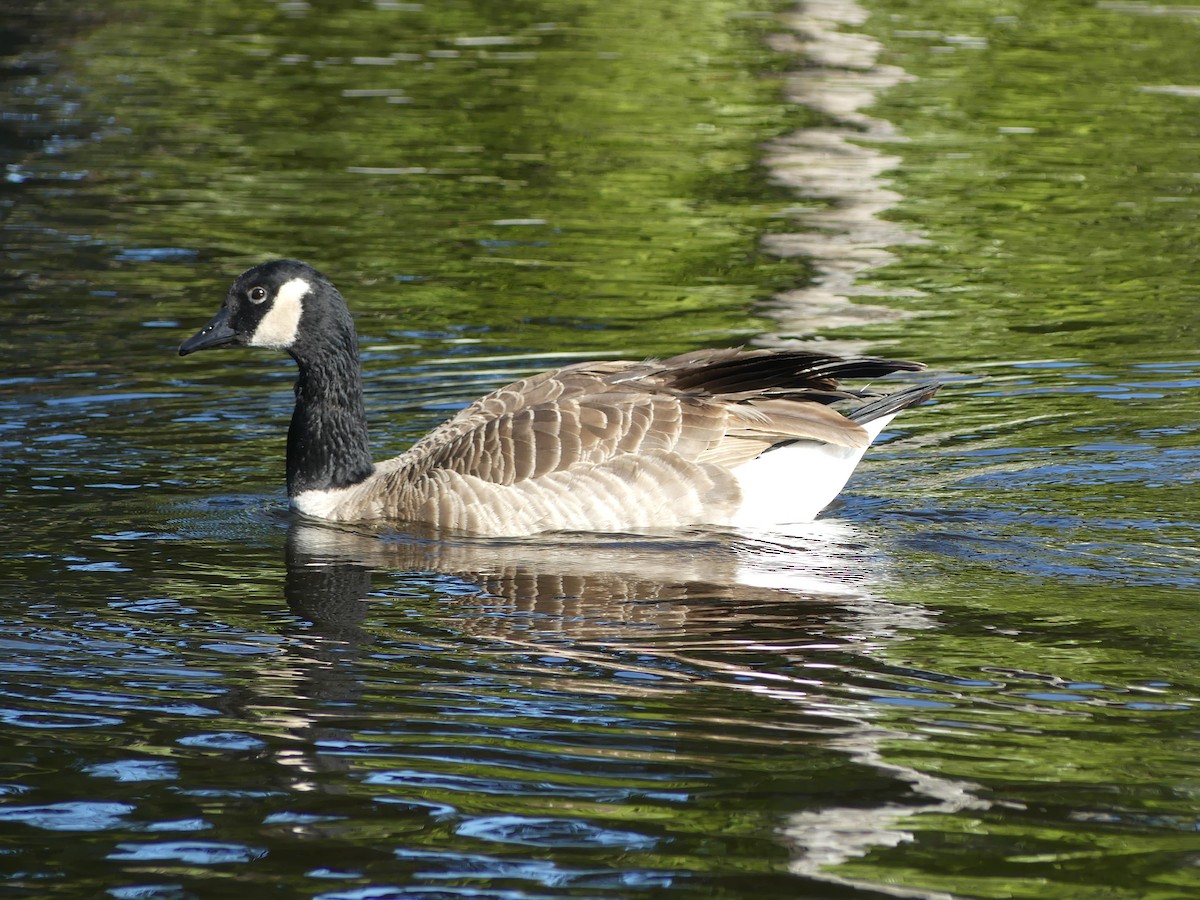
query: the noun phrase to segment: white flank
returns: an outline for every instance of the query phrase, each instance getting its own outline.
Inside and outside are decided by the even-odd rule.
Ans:
[[[311,289],[310,283],[302,278],[294,278],[282,285],[277,292],[269,309],[249,341],[250,346],[262,347],[286,351],[294,343],[298,330],[303,307],[302,299]]]
[[[813,440],[800,440],[786,446],[771,450],[733,470],[742,491],[743,501],[729,523],[736,527],[755,528],[812,521],[842,490],[867,448],[847,448]],[[873,441],[892,418],[893,414],[862,424]]]
[[[310,517],[330,520],[338,520],[337,510],[354,490],[355,485],[347,488],[339,488],[324,490],[311,490],[300,493],[291,499],[291,504],[294,509],[303,514]]]

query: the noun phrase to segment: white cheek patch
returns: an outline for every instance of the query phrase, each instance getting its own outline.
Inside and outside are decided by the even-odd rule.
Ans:
[[[296,338],[302,313],[302,299],[311,289],[310,283],[302,278],[294,278],[281,286],[275,296],[270,308],[258,326],[248,342],[250,346],[263,347],[272,349],[285,350],[292,346]]]

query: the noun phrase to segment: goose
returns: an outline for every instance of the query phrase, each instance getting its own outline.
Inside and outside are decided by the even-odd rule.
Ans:
[[[513,382],[474,401],[398,456],[375,464],[371,459],[356,330],[346,303],[333,283],[309,264],[284,258],[250,268],[233,282],[217,315],[178,348],[180,356],[229,344],[285,351],[298,364],[294,409],[287,437],[287,490],[291,506],[303,516],[339,523],[396,523],[487,536],[519,536],[551,531],[626,532],[703,526],[761,528],[811,521],[839,494],[868,446],[899,411],[932,397],[940,383],[919,383],[885,394],[839,386],[840,378],[868,379],[925,369],[923,363],[881,358],[846,358],[792,349],[703,349],[660,360],[608,360],[572,364]],[[858,401],[845,415],[829,405],[838,401]]]

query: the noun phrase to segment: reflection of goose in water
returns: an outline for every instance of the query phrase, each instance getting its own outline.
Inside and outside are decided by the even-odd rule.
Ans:
[[[432,573],[442,577],[446,595],[444,622],[457,648],[463,635],[482,642],[500,670],[535,675],[529,664],[543,654],[569,658],[594,670],[652,675],[653,682],[608,678],[594,688],[607,696],[654,697],[664,683],[748,692],[800,708],[813,725],[807,742],[830,748],[898,787],[870,803],[844,807],[811,802],[781,823],[781,838],[792,850],[795,873],[845,886],[881,887],[837,875],[837,865],[879,847],[892,847],[914,839],[904,822],[918,815],[987,807],[973,795],[974,785],[940,777],[892,760],[882,747],[910,736],[888,725],[896,708],[874,705],[852,687],[848,696],[836,680],[854,674],[840,666],[821,669],[824,683],[797,675],[796,664],[817,647],[841,646],[846,652],[879,658],[909,631],[936,627],[936,618],[918,606],[894,604],[871,593],[887,577],[887,559],[854,526],[830,521],[805,526],[789,535],[738,536],[698,533],[663,538],[582,536],[535,540],[427,540],[409,535],[389,535],[293,522],[287,544],[287,598],[292,609],[345,639],[364,638],[372,571]],[[882,892],[901,897],[940,897],[944,895],[888,888]]]
[[[435,573],[456,582],[455,617],[469,616],[471,608],[489,611],[487,628],[529,635],[530,617],[539,620],[535,630],[560,632],[571,638],[602,638],[652,626],[669,633],[689,633],[703,621],[723,633],[740,623],[751,625],[770,608],[788,599],[826,620],[834,606],[836,619],[853,610],[856,618],[892,636],[898,629],[922,627],[923,613],[872,598],[868,586],[883,576],[887,560],[865,549],[864,537],[852,526],[830,520],[796,527],[790,534],[778,533],[731,535],[701,532],[673,534],[669,537],[570,535],[525,539],[426,538],[409,534],[389,534],[303,522],[292,523],[288,539],[287,600],[295,611],[322,625],[350,624],[362,618],[372,570]]]

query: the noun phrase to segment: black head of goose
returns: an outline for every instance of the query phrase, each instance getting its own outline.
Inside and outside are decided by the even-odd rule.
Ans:
[[[928,399],[940,386],[932,381],[885,394],[842,387],[840,378],[873,379],[896,371],[921,371],[922,363],[874,358],[843,358],[796,350],[700,350],[663,360],[590,362],[566,366],[517,381],[473,402],[397,458],[371,463],[355,328],[344,300],[331,282],[306,263],[280,259],[251,268],[236,279],[216,317],[179,347],[180,355],[228,344],[285,350],[299,364],[295,407],[288,434],[287,479],[291,505],[304,515],[340,522],[392,521],[497,536],[557,530],[613,532],[701,525],[760,527],[810,521],[840,492],[868,445],[900,410]],[[829,405],[836,401],[858,401],[844,416]]]

